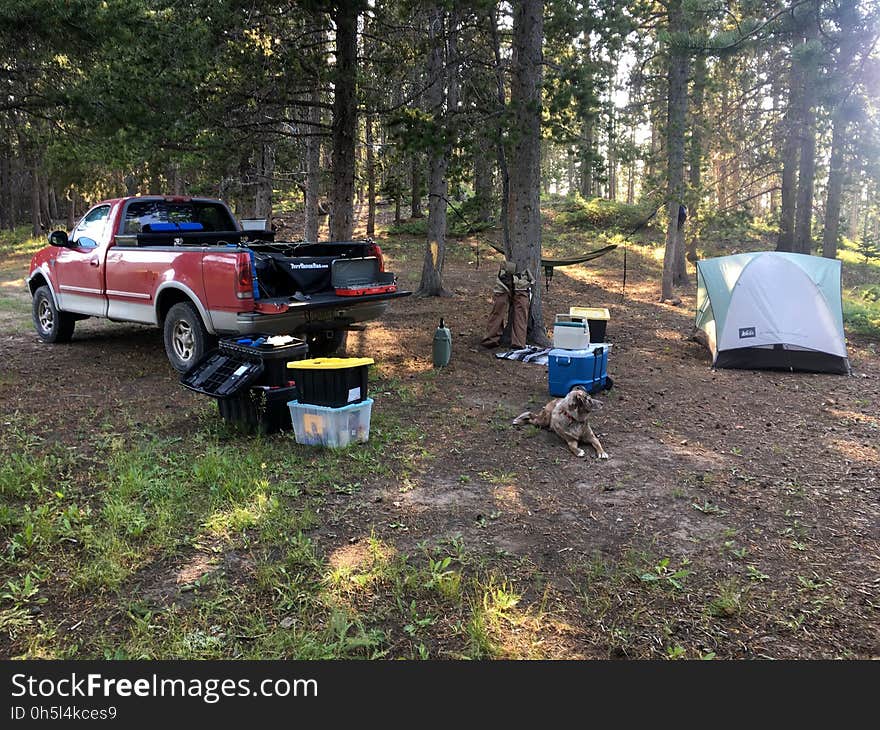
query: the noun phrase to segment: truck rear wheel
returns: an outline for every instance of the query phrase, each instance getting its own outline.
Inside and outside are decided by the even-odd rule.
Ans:
[[[336,354],[344,354],[347,341],[347,330],[328,330],[306,335],[306,341],[308,345],[310,357],[327,357]]]
[[[165,348],[167,356],[173,368],[179,372],[184,373],[203,357],[211,345],[211,338],[195,306],[189,302],[179,302],[170,308],[165,318],[163,330]]]
[[[34,293],[32,303],[32,318],[39,339],[47,343],[65,343],[70,341],[74,332],[75,320],[71,314],[58,310],[55,304],[48,286],[42,285]]]

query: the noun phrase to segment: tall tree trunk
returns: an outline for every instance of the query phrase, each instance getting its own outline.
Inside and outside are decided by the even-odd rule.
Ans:
[[[842,193],[845,174],[844,152],[848,122],[848,91],[838,102],[833,112],[832,121],[833,125],[826,200],[822,255],[827,258],[837,258]],[[846,85],[850,77],[850,69],[856,50],[858,17],[857,0],[842,0],[839,5],[839,25],[841,32],[840,50],[836,72],[841,88]]]
[[[53,221],[51,213],[51,209],[49,197],[49,186],[46,174],[40,175],[40,197],[41,219],[47,232],[52,230]]]
[[[795,252],[810,254],[812,250],[812,228],[816,149],[816,106],[818,77],[808,69],[804,69],[800,147],[796,212],[793,248]],[[811,44],[818,36],[818,6],[815,11],[811,11],[811,17],[807,24],[805,36],[806,44]]]
[[[52,221],[60,220],[59,210],[55,188],[50,185],[48,190],[49,206],[50,214]]]
[[[670,44],[669,49],[667,132],[667,214],[668,218],[663,271],[661,285],[661,301],[672,298],[673,285],[686,278],[680,275],[684,264],[683,238],[679,223],[679,208],[684,202],[684,136],[687,108],[687,91],[688,59],[685,51]],[[668,7],[669,31],[674,34],[682,34],[688,31],[681,0],[670,0]]]
[[[168,168],[169,183],[172,195],[183,195],[183,181],[179,163],[174,162]]]
[[[776,250],[786,252],[794,251],[795,225],[795,218],[797,202],[798,174],[802,117],[802,106],[804,78],[799,64],[793,59],[791,64],[788,103],[783,120],[783,137],[785,141],[782,154],[781,201],[779,231]]]
[[[443,154],[431,154],[429,158],[429,189],[427,235],[428,239],[423,266],[421,280],[417,295],[422,296],[447,296],[451,294],[443,288],[442,271],[445,259],[447,212],[447,197],[448,189],[447,180],[448,158]]]
[[[585,116],[582,122],[581,141],[580,193],[583,198],[589,198],[593,196],[593,176],[594,154],[594,128],[595,120],[594,116],[590,114]]]
[[[9,199],[9,222],[10,230],[14,230],[15,225],[25,218],[24,194],[26,178],[29,174],[27,163],[23,148],[19,147],[22,151],[19,158],[9,160],[9,185],[7,191]]]
[[[334,93],[332,135],[333,146],[332,157],[333,177],[329,223],[330,239],[334,241],[350,241],[353,234],[353,208],[355,173],[355,141],[357,126],[356,93],[357,33],[358,4],[350,2],[337,5],[334,14],[336,30],[336,67],[334,77]]]
[[[824,257],[833,259],[837,257],[842,192],[845,171],[844,160],[844,150],[847,121],[845,112],[842,108],[838,108],[834,115],[827,189],[822,253]]]
[[[429,151],[429,186],[427,242],[420,285],[416,296],[450,296],[443,286],[442,273],[445,259],[448,185],[447,177],[450,147],[445,144],[432,146]],[[447,84],[450,90],[455,86],[454,72],[448,72],[445,54],[444,11],[438,6],[428,16],[430,47],[427,68],[429,86],[425,93],[425,101],[429,111],[441,129],[448,121],[449,102]],[[456,31],[451,26],[450,34]]]
[[[367,238],[375,238],[376,187],[376,179],[375,158],[373,132],[373,120],[372,115],[367,115],[365,119],[366,168],[367,182],[367,215],[366,232]]]
[[[635,196],[635,160],[631,160],[627,167],[627,186],[626,205],[634,205]]]
[[[569,151],[567,158],[567,178],[568,194],[573,195],[576,189],[575,182],[576,177],[575,170],[575,156]]]
[[[503,114],[506,108],[505,92],[500,39],[498,28],[497,6],[489,12],[490,33],[492,40],[497,105],[496,150],[498,168],[501,181],[501,205],[502,243],[506,258],[510,258],[512,254],[510,227],[510,175],[504,141],[504,129]]]
[[[306,180],[304,200],[305,216],[305,222],[304,241],[314,242],[318,240],[319,222],[319,192],[321,169],[320,161],[321,149],[321,139],[318,135],[318,126],[320,122],[321,111],[318,105],[320,99],[318,89],[312,91],[310,99],[311,105],[308,112],[308,136],[306,140]]]
[[[607,146],[608,162],[607,160],[608,172],[607,199],[614,202],[617,198],[617,163],[616,140],[616,121],[614,115],[614,105],[611,100],[607,106],[608,114],[607,141]]]
[[[676,224],[674,254],[675,253],[673,277],[673,286],[681,286],[687,283],[686,257],[684,227],[684,221],[678,221]]]
[[[861,183],[857,179],[849,191],[848,198],[847,221],[848,226],[847,229],[848,237],[854,240],[858,234],[858,228],[861,197]]]
[[[527,340],[535,345],[548,346],[549,342],[544,324],[541,295],[541,213],[540,209],[542,80],[543,0],[517,0],[513,4],[513,45],[510,101],[514,128],[517,132],[513,145],[510,168],[509,224],[512,259],[520,271],[528,270],[535,276],[527,330]]]
[[[14,229],[15,219],[16,215],[12,205],[11,177],[10,172],[11,165],[10,158],[12,153],[10,148],[5,148],[0,159],[0,212],[0,229],[5,228],[12,230]]]
[[[702,189],[701,169],[703,158],[703,151],[704,99],[707,74],[706,56],[699,54],[694,60],[690,132],[691,132],[688,154],[688,169],[689,183],[688,206],[689,218],[693,221],[698,211],[698,206],[701,196]],[[696,248],[697,240],[691,224],[686,249],[686,260],[695,264],[698,258]]]

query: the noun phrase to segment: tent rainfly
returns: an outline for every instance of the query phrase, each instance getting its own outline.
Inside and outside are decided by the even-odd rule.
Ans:
[[[695,326],[704,334],[716,368],[779,369],[848,374],[850,370],[843,328],[840,261],[810,255],[776,252],[752,252],[697,261],[698,294]]]

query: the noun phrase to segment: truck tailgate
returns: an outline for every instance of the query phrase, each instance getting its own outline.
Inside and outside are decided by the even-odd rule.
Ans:
[[[270,303],[274,305],[284,303],[288,310],[312,310],[332,308],[350,308],[360,303],[395,299],[410,296],[413,292],[401,291],[378,294],[361,295],[356,297],[346,296],[339,296],[331,291],[308,295],[307,299],[300,301],[292,297],[286,297],[258,300],[258,304]]]
[[[409,296],[413,293],[405,290],[389,293],[353,297],[339,296],[332,292],[314,294],[300,301],[292,297],[284,297],[258,300],[254,305],[255,309],[248,312],[240,312],[236,319],[236,331],[245,334],[263,332],[277,334],[291,334],[330,329],[344,329],[351,324],[376,319],[382,315],[391,300]]]

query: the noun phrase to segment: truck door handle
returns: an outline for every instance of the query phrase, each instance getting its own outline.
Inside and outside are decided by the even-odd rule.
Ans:
[[[89,260],[89,265],[92,266],[96,267],[100,265],[100,260],[96,257],[94,257]]]

